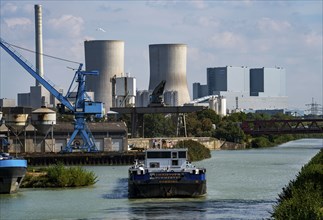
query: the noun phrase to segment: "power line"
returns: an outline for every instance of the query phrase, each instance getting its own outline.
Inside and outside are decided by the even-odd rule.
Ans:
[[[10,45],[10,46],[18,48],[32,53],[43,55],[43,56],[59,60],[72,63],[76,64],[80,64],[80,62],[78,62],[74,61],[61,58],[50,55],[45,54],[43,53],[39,53],[35,51],[25,48],[6,42],[6,44]]]

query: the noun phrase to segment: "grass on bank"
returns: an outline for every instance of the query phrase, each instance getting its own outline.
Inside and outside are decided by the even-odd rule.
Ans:
[[[303,167],[297,176],[295,180],[290,181],[288,185],[283,190],[278,199],[277,204],[273,207],[274,209],[272,216],[273,219],[293,219],[297,220],[312,219],[323,219],[323,149],[321,149],[319,153],[314,157],[312,158],[310,162]]]
[[[87,171],[81,167],[66,167],[62,164],[57,164],[41,170],[43,172],[27,172],[27,173],[22,183],[21,187],[28,188],[44,188],[51,187],[49,188],[62,187],[77,187],[94,185],[97,181],[97,176],[91,171]]]

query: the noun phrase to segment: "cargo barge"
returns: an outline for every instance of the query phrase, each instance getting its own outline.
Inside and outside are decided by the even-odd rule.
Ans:
[[[12,193],[17,192],[24,177],[27,171],[27,160],[16,158],[11,156],[7,153],[0,153],[0,194],[8,194]]]
[[[128,198],[169,198],[192,197],[198,197],[206,195],[206,170],[203,168],[198,168],[191,164],[187,159],[187,149],[151,149],[145,151],[145,162],[140,162],[136,161],[134,165],[129,168],[128,191]]]

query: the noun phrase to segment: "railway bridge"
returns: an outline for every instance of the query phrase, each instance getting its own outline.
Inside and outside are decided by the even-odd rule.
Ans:
[[[280,120],[276,120],[260,120],[246,121],[242,122],[241,127],[243,131],[247,134],[254,135],[277,134],[302,134],[319,133],[323,133],[323,119],[296,119]]]

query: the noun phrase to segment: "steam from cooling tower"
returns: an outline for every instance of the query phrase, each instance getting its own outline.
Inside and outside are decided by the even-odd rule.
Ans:
[[[155,44],[153,45],[149,45],[150,72],[149,90],[152,91],[162,80],[166,80],[165,91],[177,91],[178,95],[178,105],[182,105],[189,102],[190,98],[187,84],[186,71],[187,47],[185,44]]]
[[[124,72],[124,41],[116,40],[95,40],[93,41],[84,41],[85,51],[85,62],[87,71],[95,70],[99,71],[99,76],[87,76],[86,82],[87,84],[87,91],[93,91],[95,101],[99,101],[104,103],[107,112],[112,106],[112,86],[111,79],[114,77],[121,77]]]
[[[36,54],[36,70],[39,75],[43,77],[43,58],[42,56],[43,52],[43,48],[42,29],[42,6],[40,5],[36,5],[34,6],[35,12],[35,36]],[[36,79],[36,86],[40,86],[40,84]]]

